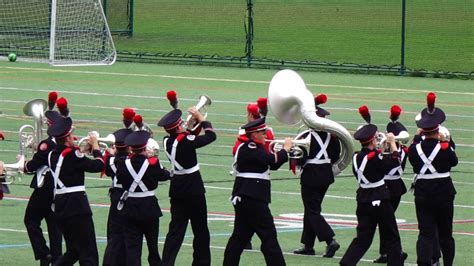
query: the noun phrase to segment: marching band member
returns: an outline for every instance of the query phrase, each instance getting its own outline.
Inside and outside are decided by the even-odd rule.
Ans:
[[[132,153],[128,156],[116,157],[117,174],[118,181],[123,187],[124,191],[116,207],[119,211],[124,220],[124,231],[126,251],[126,265],[133,266],[141,265],[141,258],[143,237],[146,238],[148,249],[148,261],[149,265],[161,265],[162,262],[158,250],[159,219],[162,215],[161,209],[155,195],[155,191],[158,186],[158,181],[164,181],[169,180],[169,172],[163,168],[157,157],[153,157],[147,158],[146,148],[150,133],[146,131],[139,130],[129,134],[125,139],[125,145],[129,146]],[[120,259],[120,254],[114,254]]]
[[[92,147],[94,159],[90,159],[86,157],[73,144],[74,138],[72,134],[73,124],[71,117],[59,117],[48,129],[48,135],[53,136],[56,141],[56,147],[48,154],[48,165],[53,176],[55,185],[54,192],[54,210],[58,219],[58,223],[63,234],[66,244],[66,252],[56,261],[55,265],[71,265],[78,261],[82,265],[98,265],[98,256],[92,212],[87,197],[84,184],[85,178],[85,172],[100,172],[104,169],[104,164],[98,144],[97,139],[94,135],[89,136],[88,143]],[[59,104],[61,99],[57,99]]]
[[[267,100],[266,98],[260,98],[257,100],[257,104],[252,103],[247,105],[247,122],[253,121],[262,117],[265,117],[268,111]],[[235,156],[235,153],[240,144],[248,141],[248,138],[246,134],[244,129],[240,128],[239,131],[239,135],[234,145],[232,152],[233,156]],[[265,150],[270,153],[269,146],[271,140],[274,140],[274,136],[273,131],[270,127],[267,127],[265,134],[265,140],[266,138],[265,146]],[[245,250],[246,249],[252,250],[252,246],[251,241],[245,246]]]
[[[169,91],[167,94],[169,100],[174,109],[160,119],[158,126],[163,127],[169,135],[164,137],[164,149],[171,164],[171,181],[169,194],[171,206],[171,219],[163,250],[163,265],[174,265],[178,253],[186,232],[188,221],[191,221],[192,230],[194,235],[193,246],[194,251],[193,256],[193,265],[211,265],[210,240],[210,235],[207,222],[207,206],[205,194],[205,190],[198,163],[196,154],[196,150],[207,145],[216,140],[216,135],[210,122],[206,121],[203,116],[195,107],[191,107],[188,111],[192,116],[193,119],[199,123],[205,134],[203,135],[197,135],[191,134],[182,127],[183,122],[181,118],[182,112],[177,107],[177,100],[175,91]]]
[[[262,117],[265,117],[268,111],[267,100],[266,98],[260,98],[257,100],[257,104],[252,103],[247,105],[247,122],[253,121]],[[239,131],[239,135],[235,143],[232,152],[234,156],[239,145],[244,142],[247,142],[248,140],[244,129],[240,128]],[[268,127],[265,132],[267,141],[264,146],[269,153],[269,145],[271,140],[274,140],[274,136],[272,128]]]
[[[25,163],[24,172],[26,173],[35,174],[32,179],[30,187],[34,189],[29,200],[25,211],[24,222],[36,260],[40,260],[40,265],[49,265],[57,260],[62,254],[62,236],[57,223],[57,219],[55,214],[51,208],[53,201],[53,196],[54,182],[51,173],[47,167],[48,163],[47,159],[49,154],[56,146],[53,136],[49,136],[38,144],[37,151],[33,156],[32,160]],[[45,114],[49,126],[62,116],[53,109],[57,99],[57,92],[53,91],[48,94],[48,109]],[[50,249],[47,245],[40,225],[43,219],[45,220],[48,230],[49,243]],[[60,101],[59,106],[62,112],[67,106],[62,105]]]
[[[292,139],[286,138],[282,150],[274,154],[270,154],[264,149],[266,127],[265,122],[265,118],[260,118],[246,124],[242,127],[245,131],[249,140],[241,144],[236,151],[234,167],[234,173],[236,177],[232,193],[232,202],[234,205],[235,213],[234,230],[226,246],[223,265],[239,265],[240,257],[246,244],[249,242],[255,232],[262,241],[261,250],[264,255],[267,265],[285,265],[285,261],[279,244],[277,238],[277,234],[272,215],[269,206],[271,195],[269,169],[275,170],[288,160],[287,152],[292,148]]]
[[[314,245],[316,236],[320,242],[325,241],[327,245],[325,254],[322,256],[331,258],[340,247],[334,238],[335,233],[325,219],[321,214],[321,206],[325,195],[329,187],[334,181],[334,175],[332,169],[332,164],[338,160],[340,155],[341,147],[339,140],[335,136],[323,131],[318,131],[310,129],[301,135],[301,138],[306,138],[310,133],[311,137],[310,151],[306,160],[302,162],[301,183],[301,194],[304,206],[303,232],[301,238],[301,243],[305,245],[301,249],[294,250],[294,254],[311,255],[315,255]],[[316,113],[319,117],[325,117],[331,113],[317,105],[326,103],[327,97],[324,93],[315,97]]]
[[[356,265],[371,245],[377,225],[381,233],[385,236],[387,251],[387,259],[388,265],[403,265],[403,260],[401,254],[401,245],[400,238],[393,209],[390,200],[390,192],[385,184],[384,177],[392,169],[400,165],[400,156],[397,150],[394,137],[392,133],[388,133],[386,142],[390,147],[390,154],[384,157],[376,148],[376,140],[377,126],[370,123],[370,114],[367,106],[360,106],[359,112],[368,124],[361,127],[354,133],[354,138],[361,143],[362,149],[354,154],[353,159],[353,172],[359,184],[357,192],[357,208],[356,213],[358,221],[357,230],[357,237],[354,238],[340,262],[341,265]]]
[[[109,150],[110,156],[106,157],[105,164],[105,174],[112,178],[112,184],[109,193],[111,204],[109,210],[107,225],[107,244],[104,255],[103,265],[126,265],[127,260],[126,257],[125,241],[124,230],[125,232],[124,219],[119,214],[117,207],[118,202],[124,191],[122,185],[118,180],[116,176],[117,172],[117,161],[128,156],[128,147],[125,143],[125,138],[134,131],[129,128],[136,112],[130,108],[124,108],[123,113],[123,122],[125,127],[114,132],[115,142],[114,147]]]
[[[454,200],[456,192],[450,174],[451,168],[457,165],[458,159],[454,150],[454,142],[446,140],[444,135],[439,133],[439,127],[441,123],[445,121],[446,115],[440,108],[435,107],[435,103],[436,95],[432,92],[427,95],[427,107],[422,110],[420,114],[421,118],[417,122],[418,130],[409,149],[409,160],[413,168],[415,175],[414,186],[415,204],[418,223],[419,233],[417,244],[417,261],[418,265],[431,265],[433,256],[433,246],[436,240],[436,231],[438,232],[439,242],[443,256],[444,265],[453,265],[455,254],[455,242],[452,236],[452,230],[454,206]],[[426,139],[422,140],[421,133],[422,133]]]
[[[384,178],[385,183],[390,193],[390,201],[392,205],[393,211],[396,212],[400,202],[401,196],[407,192],[406,187],[401,177],[402,177],[405,167],[407,159],[408,147],[399,142],[396,142],[397,148],[398,154],[399,152],[401,162],[400,165],[390,170],[390,171]],[[390,121],[386,127],[386,131],[393,134],[394,136],[398,136],[402,132],[407,130],[403,124],[398,120],[402,110],[398,105],[393,105],[390,109]],[[379,231],[380,241],[380,245],[379,252],[380,256],[374,260],[374,263],[387,263],[387,250],[385,238],[385,235]],[[403,257],[408,256],[403,251]]]

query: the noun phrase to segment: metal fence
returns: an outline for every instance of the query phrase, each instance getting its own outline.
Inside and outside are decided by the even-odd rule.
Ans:
[[[472,78],[474,74],[474,0],[419,0],[415,1],[399,0],[241,0],[102,0],[110,28],[117,33],[114,37],[120,60],[128,61],[213,64],[247,67],[316,69],[323,71],[380,72],[396,74],[427,75],[446,77],[458,76]]]

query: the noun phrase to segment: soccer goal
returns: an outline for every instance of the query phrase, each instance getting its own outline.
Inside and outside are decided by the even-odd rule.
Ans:
[[[116,51],[103,9],[101,0],[0,0],[0,56],[6,56],[10,53],[16,53],[18,60],[33,62],[47,62],[54,66],[106,65],[114,64],[116,57]]]

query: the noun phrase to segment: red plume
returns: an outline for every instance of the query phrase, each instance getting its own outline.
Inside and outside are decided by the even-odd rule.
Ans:
[[[327,102],[327,96],[325,94],[321,94],[315,97],[315,103],[316,105],[323,104]]]
[[[179,108],[178,107],[178,104],[177,95],[175,91],[173,90],[171,90],[167,92],[167,97],[169,101],[171,106],[175,109]]]
[[[137,127],[141,129],[143,126],[143,119],[141,115],[135,115],[133,119],[133,121],[136,125]]]
[[[126,107],[128,108],[124,108],[123,113],[123,119],[126,120],[133,120],[133,117],[134,119],[136,113],[135,113],[134,109],[130,108]]]
[[[53,109],[55,104],[58,97],[58,93],[55,91],[51,91],[48,95],[48,106],[49,110],[52,110]]]
[[[268,112],[267,99],[267,98],[260,97],[259,99],[258,97],[257,103],[259,110],[259,111],[262,116],[266,116]]]
[[[364,106],[359,107],[359,113],[363,118],[366,122],[370,124],[371,120],[371,118],[368,107],[366,105],[362,105]]]
[[[436,94],[432,92],[429,92],[427,96],[427,103],[428,109],[428,113],[432,113],[434,110],[435,102],[436,98]]]
[[[253,118],[258,118],[260,117],[258,105],[256,104],[248,104],[247,106],[247,110],[248,114],[251,114]]]
[[[133,120],[136,113],[135,113],[134,109],[130,108],[126,107],[128,108],[124,108],[123,113],[123,121],[125,128],[129,128]]]
[[[69,112],[68,106],[68,102],[67,102],[66,98],[62,97],[58,99],[57,98],[56,104],[58,109],[61,114],[62,115],[66,117],[68,116]]]
[[[400,106],[396,105],[393,105],[390,110],[390,119],[393,121],[399,120],[398,119],[400,115],[402,110]]]

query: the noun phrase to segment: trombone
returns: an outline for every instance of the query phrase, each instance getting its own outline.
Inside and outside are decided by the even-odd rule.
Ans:
[[[207,96],[205,95],[201,95],[199,99],[199,101],[195,106],[198,111],[201,112],[204,118],[207,118],[207,106],[209,106],[212,104],[212,100]],[[196,123],[196,122],[192,117],[192,115],[188,115],[186,122],[187,128],[192,132],[196,130],[200,125],[200,123]]]

